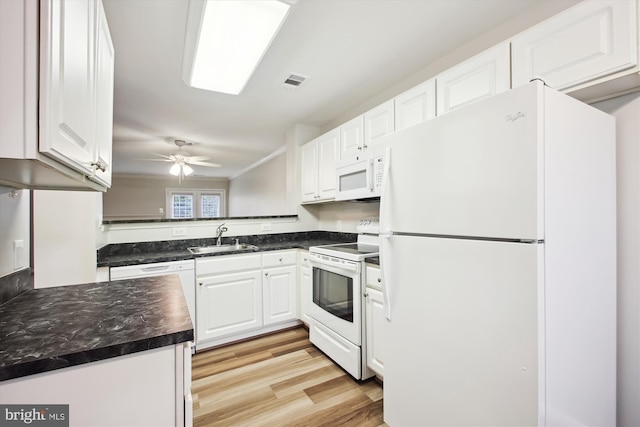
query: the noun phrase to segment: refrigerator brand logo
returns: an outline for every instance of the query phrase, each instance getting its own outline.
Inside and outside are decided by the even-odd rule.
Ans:
[[[524,113],[520,112],[517,113],[512,115],[510,114],[505,116],[505,120],[510,122],[514,122],[526,116]]]

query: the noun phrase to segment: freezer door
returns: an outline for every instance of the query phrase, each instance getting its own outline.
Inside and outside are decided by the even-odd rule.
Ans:
[[[473,236],[509,239],[542,239],[543,219],[542,191],[543,185],[542,160],[543,156],[541,96],[543,87],[537,84],[530,84],[393,134],[384,141],[391,148],[385,161],[389,167],[384,181],[380,216],[381,231],[388,231],[427,234]]]
[[[389,254],[383,268],[390,262],[392,268],[389,286],[394,290],[391,305],[391,319],[384,330],[385,345],[389,351],[385,354],[384,421],[390,426],[525,426],[545,424],[537,402],[544,401],[544,385],[538,386],[544,368],[539,358],[538,333],[543,329],[538,314],[542,290],[541,245],[501,242],[404,236],[391,236],[388,240]]]

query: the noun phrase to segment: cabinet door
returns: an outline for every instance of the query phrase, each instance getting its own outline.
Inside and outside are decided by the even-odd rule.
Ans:
[[[364,119],[362,115],[351,120],[340,126],[339,130],[340,134],[339,155],[339,160],[354,160],[357,156],[361,155],[364,148]]]
[[[231,334],[249,330],[262,326],[262,279],[260,269],[245,272],[217,275],[204,278],[197,278],[197,337],[199,342]]]
[[[40,83],[41,87],[40,118],[40,151],[76,169],[88,174],[93,172],[90,164],[94,163],[96,130],[95,125],[95,58],[96,0],[82,1],[62,1],[46,0],[41,2],[41,54]]]
[[[101,2],[98,2],[98,20],[96,48],[97,52],[96,69],[96,151],[94,161],[97,166],[96,171],[96,179],[110,188],[111,182],[112,136],[113,118],[114,61],[115,54],[105,13]]]
[[[525,84],[534,78],[540,78],[549,86],[560,90],[635,66],[638,62],[638,41],[636,25],[636,0],[609,0],[611,1],[582,2],[567,10],[518,35],[512,40],[513,72],[513,87]]]
[[[291,266],[271,268],[264,270],[263,285],[263,303],[264,325],[268,325],[284,321],[297,319],[297,310],[296,265]]]
[[[394,132],[394,103],[392,99],[366,112],[364,115],[364,148],[365,150],[370,148],[377,143],[378,139],[384,136]]]
[[[309,266],[308,253],[300,253],[300,279],[299,284],[300,306],[300,319],[308,325],[310,322],[310,307],[312,303],[312,288],[311,267]]]
[[[384,344],[381,337],[383,336],[382,328],[385,328],[385,321],[383,300],[383,296],[382,292],[370,288],[366,288],[366,332],[367,340],[366,344],[367,360],[367,366],[382,378],[384,375]]]
[[[328,133],[318,138],[318,200],[331,200],[335,198],[336,184],[336,164],[338,145],[339,147],[340,134],[338,129],[334,129]]]
[[[316,201],[317,197],[318,171],[318,151],[317,140],[314,140],[301,146],[301,202],[311,202]]]
[[[437,115],[441,115],[451,111],[490,97],[498,93],[504,92],[510,88],[510,48],[509,43],[503,43],[484,52],[460,64],[449,69],[436,77],[437,95]]]
[[[431,79],[399,95],[395,99],[395,131],[399,131],[436,117],[436,84],[435,79]]]

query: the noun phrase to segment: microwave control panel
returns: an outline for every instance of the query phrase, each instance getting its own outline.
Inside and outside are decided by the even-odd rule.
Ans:
[[[374,190],[380,190],[382,186],[383,177],[384,171],[384,156],[383,155],[373,158],[373,166],[374,186]]]

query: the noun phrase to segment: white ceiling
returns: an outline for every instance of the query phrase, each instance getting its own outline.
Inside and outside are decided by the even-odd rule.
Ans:
[[[282,147],[285,142],[285,132],[297,123],[320,127],[362,103],[457,47],[529,7],[537,0],[298,0],[274,41],[242,93],[238,96],[205,91],[188,87],[182,80],[183,49],[189,0],[103,0],[116,53],[113,148],[113,173],[167,175],[170,164],[136,159],[154,158],[153,153],[168,155],[177,150],[169,138],[176,137],[197,143],[191,147],[185,147],[189,154],[210,156],[210,162],[222,164],[221,168],[194,167],[196,176],[231,177]],[[301,88],[289,90],[281,85],[290,72],[310,77]]]

